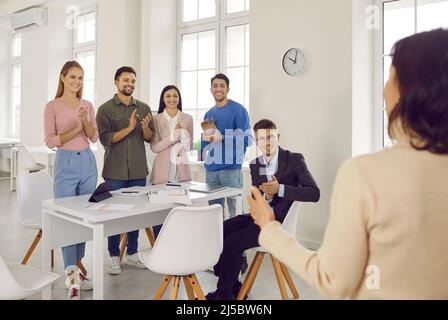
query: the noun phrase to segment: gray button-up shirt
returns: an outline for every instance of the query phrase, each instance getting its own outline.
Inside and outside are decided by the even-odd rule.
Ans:
[[[123,180],[144,179],[148,175],[148,171],[144,141],[143,132],[140,122],[148,113],[152,115],[150,107],[146,104],[133,98],[129,106],[126,106],[119,98],[115,94],[113,98],[99,107],[96,118],[100,141],[105,150],[104,161],[104,165],[102,173],[103,178],[107,178],[117,180]],[[137,109],[137,127],[123,139],[116,143],[112,143],[112,138],[115,133],[129,126],[129,120],[132,114],[135,109]],[[152,140],[155,136],[154,122],[151,120],[148,126],[152,132]]]

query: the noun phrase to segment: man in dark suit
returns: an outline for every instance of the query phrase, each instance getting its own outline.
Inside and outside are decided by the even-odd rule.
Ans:
[[[289,209],[294,201],[309,202],[317,202],[320,197],[320,191],[307,167],[303,156],[297,153],[293,153],[283,149],[278,146],[279,135],[275,124],[271,121],[265,119],[256,123],[254,128],[257,147],[261,150],[262,155],[254,160],[250,165],[252,184],[261,190],[273,209],[276,219],[282,223]],[[214,268],[215,275],[219,277],[216,291],[207,294],[207,300],[234,300],[242,286],[238,278],[244,258],[242,255],[245,250],[259,246],[258,241],[260,230],[248,213],[224,221],[224,244],[223,251],[218,262]]]

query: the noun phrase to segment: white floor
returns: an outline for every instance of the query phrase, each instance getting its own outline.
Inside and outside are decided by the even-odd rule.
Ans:
[[[16,192],[9,191],[9,180],[0,180],[0,254],[7,264],[19,264],[35,236],[36,232],[25,228],[17,220]],[[122,273],[118,276],[113,276],[105,272],[105,299],[145,300],[152,299],[162,280],[163,276],[147,270],[137,269],[123,264]],[[249,297],[250,300],[275,300],[280,299],[280,295],[270,260],[267,256],[263,262]],[[292,274],[301,299],[310,300],[322,299],[322,297],[294,274]],[[210,272],[196,274],[205,294],[216,289],[217,278]],[[66,293],[64,285],[65,278],[61,277],[53,286],[53,299],[66,299]],[[55,267],[54,272],[64,275],[62,256],[60,250],[55,251]],[[39,244],[29,261],[29,265],[40,267],[40,246]],[[91,265],[92,249],[88,242],[86,252],[86,257],[82,260],[89,273]],[[140,231],[139,250],[144,250],[150,247],[144,231]],[[82,292],[81,298],[87,300],[92,298],[92,292]],[[187,299],[182,284],[178,299]],[[248,250],[248,258],[249,264],[253,257],[253,252]],[[33,299],[41,299],[40,294],[31,297]],[[168,299],[168,289],[163,299]],[[104,257],[107,264],[109,257]]]

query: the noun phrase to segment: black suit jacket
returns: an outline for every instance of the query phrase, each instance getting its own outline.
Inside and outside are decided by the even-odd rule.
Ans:
[[[294,201],[309,202],[317,202],[320,197],[320,191],[314,179],[308,169],[302,154],[290,152],[279,147],[279,151],[277,167],[277,171],[275,175],[279,183],[285,185],[284,197],[280,197],[276,194],[271,203],[275,214],[276,220],[283,222],[289,209]],[[262,184],[267,181],[264,169],[265,165],[263,163],[262,156],[258,157],[255,162],[250,164],[251,175],[252,181],[252,185],[258,187]]]

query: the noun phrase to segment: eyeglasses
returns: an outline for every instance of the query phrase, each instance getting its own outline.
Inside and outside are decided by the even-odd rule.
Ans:
[[[272,134],[270,135],[266,137],[267,136],[257,137],[256,139],[259,143],[263,143],[267,141],[272,142],[276,140],[278,135],[276,134]]]

